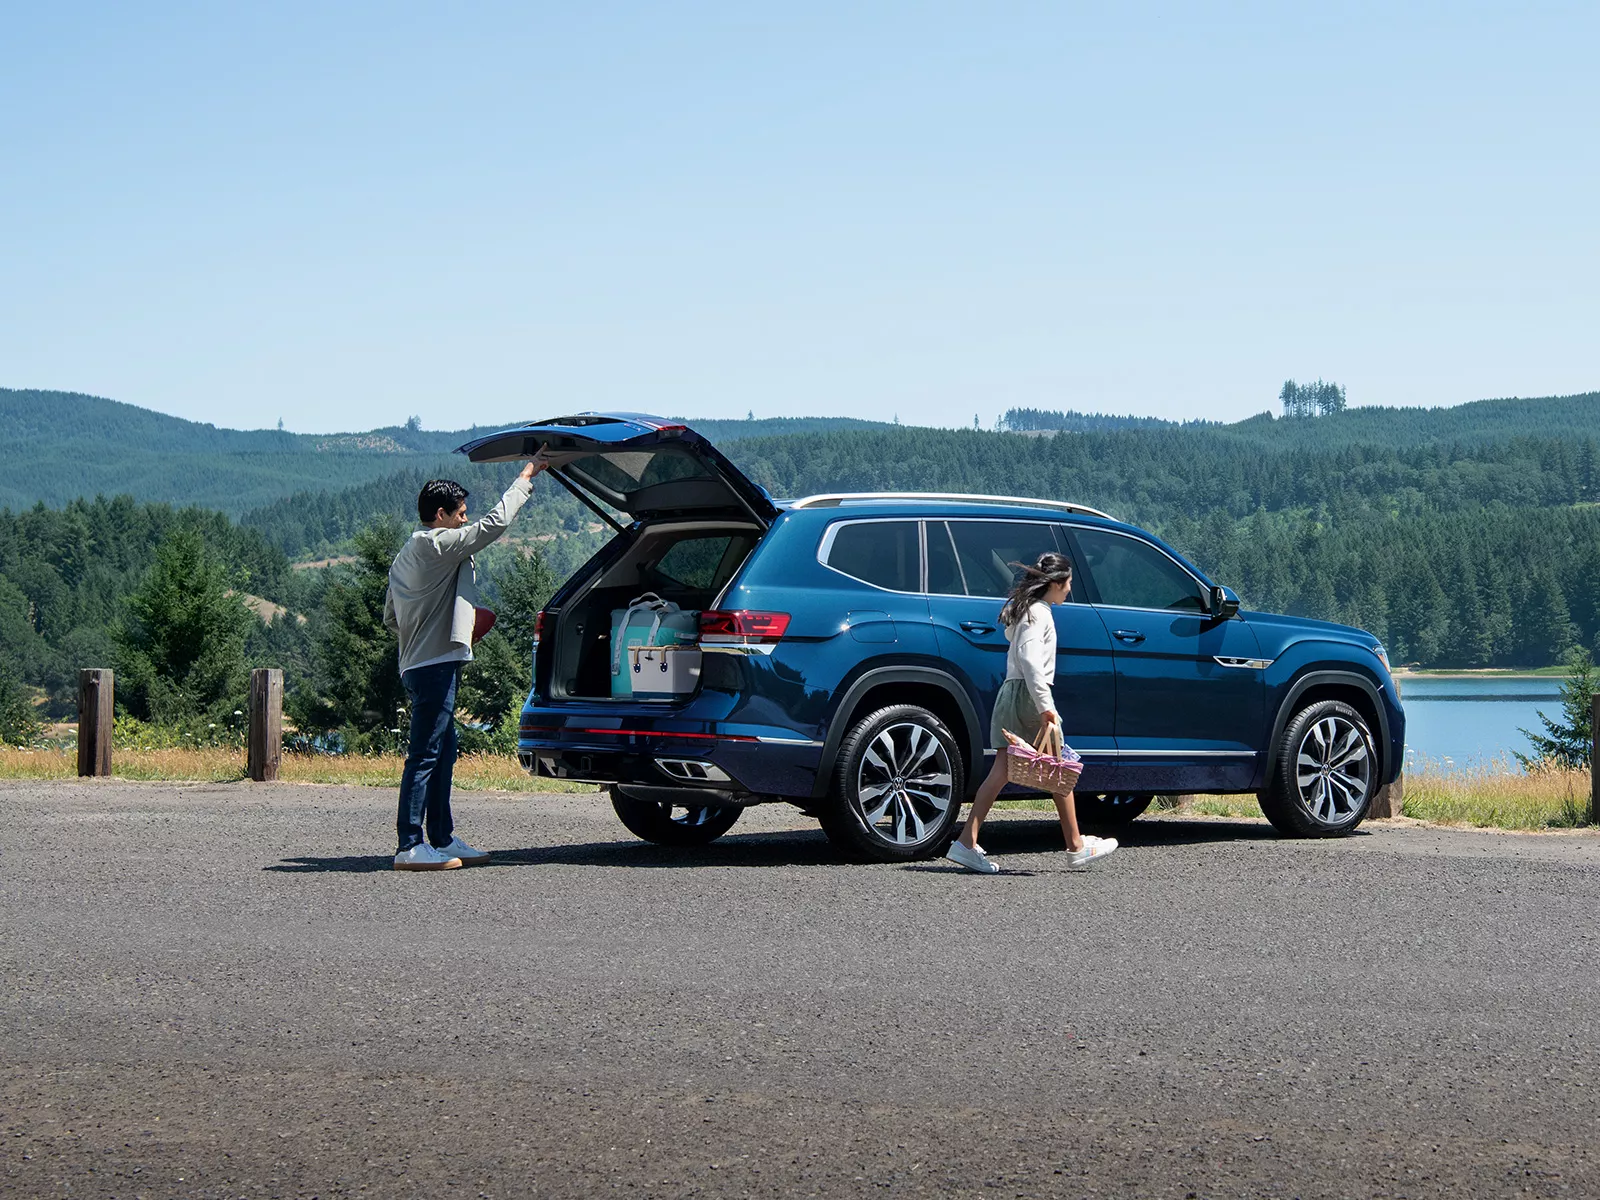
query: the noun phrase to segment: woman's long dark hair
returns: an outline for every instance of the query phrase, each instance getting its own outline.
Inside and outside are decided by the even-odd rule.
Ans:
[[[1032,567],[1016,561],[1008,564],[1020,573],[1001,611],[999,619],[1004,626],[1013,626],[1024,618],[1032,604],[1042,599],[1046,591],[1054,584],[1070,581],[1072,574],[1071,561],[1064,555],[1048,552],[1041,555]]]

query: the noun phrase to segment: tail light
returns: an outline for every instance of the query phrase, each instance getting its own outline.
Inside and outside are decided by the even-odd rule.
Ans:
[[[546,621],[546,612],[542,609],[536,615],[532,638],[532,651],[536,654],[544,632]]]
[[[760,645],[777,643],[782,638],[790,621],[790,613],[743,610],[706,610],[699,614],[699,636],[702,644],[742,645]]]

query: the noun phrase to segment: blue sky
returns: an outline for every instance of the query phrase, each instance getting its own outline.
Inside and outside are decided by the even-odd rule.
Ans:
[[[536,4],[150,4],[7,5],[0,47],[0,386],[82,390],[221,425],[321,431],[395,423],[414,413],[435,428],[614,407],[703,416],[827,413],[964,425],[1017,405],[1234,420],[1271,406],[1286,376],[1343,382],[1353,403],[1427,404],[1600,389],[1600,235],[1597,231],[1600,5]]]

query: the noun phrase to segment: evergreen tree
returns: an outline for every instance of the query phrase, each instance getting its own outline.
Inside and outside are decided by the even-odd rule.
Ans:
[[[1535,753],[1530,756],[1514,752],[1522,766],[1553,765],[1575,769],[1591,767],[1592,738],[1591,729],[1592,702],[1596,691],[1596,681],[1592,658],[1587,649],[1578,646],[1569,653],[1567,676],[1562,688],[1562,715],[1559,721],[1552,720],[1541,711],[1538,715],[1543,729],[1542,735],[1521,729],[1533,746]]]
[[[497,733],[507,721],[515,724],[521,705],[531,686],[531,666],[527,654],[518,652],[501,632],[497,627],[475,645],[473,660],[464,668],[458,695],[458,715],[471,717],[488,728],[490,734]],[[478,749],[477,740],[462,729],[462,744],[465,749]]]
[[[39,732],[39,724],[34,707],[21,680],[10,663],[0,656],[0,744],[27,746],[35,740]]]
[[[112,631],[119,651],[118,699],[134,717],[169,724],[185,723],[206,717],[221,721],[245,701],[245,640],[257,619],[231,589],[228,570],[194,529],[178,528],[162,541],[153,565],[127,603],[125,619]]]
[[[1526,598],[1522,611],[1518,613],[1519,657],[1523,663],[1545,664],[1562,659],[1573,645],[1574,631],[1567,602],[1548,563],[1537,562],[1527,574]]]
[[[327,587],[322,610],[313,620],[310,633],[313,650],[313,686],[292,700],[291,716],[304,731],[343,729],[352,734],[351,745],[361,748],[392,745],[397,714],[405,707],[405,693],[399,677],[397,641],[382,622],[389,567],[407,535],[400,525],[392,520],[363,528],[354,538],[355,563],[339,568]]]
[[[526,661],[530,659],[537,615],[548,603],[560,582],[540,549],[536,546],[526,550],[516,549],[508,564],[491,581],[496,593],[497,631],[502,634],[512,649]]]

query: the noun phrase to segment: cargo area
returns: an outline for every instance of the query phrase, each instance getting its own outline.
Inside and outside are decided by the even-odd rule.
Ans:
[[[546,630],[539,649],[540,656],[553,655],[549,685],[550,699],[613,699],[613,665],[620,656],[623,670],[628,669],[626,654],[615,656],[613,638],[614,615],[648,593],[688,614],[712,607],[764,534],[755,523],[701,520],[653,523],[645,528],[622,556],[599,574],[552,616],[554,627]],[[692,628],[687,617],[671,622],[674,626]]]

